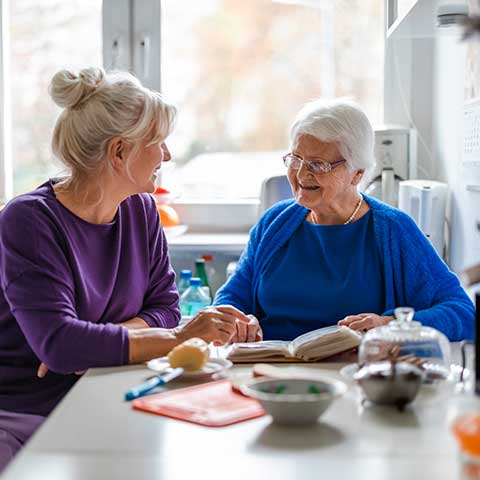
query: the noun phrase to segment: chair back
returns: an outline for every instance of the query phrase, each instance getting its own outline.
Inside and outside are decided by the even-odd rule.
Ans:
[[[279,201],[293,197],[292,191],[286,175],[280,175],[267,178],[262,182],[260,197],[259,216],[261,216],[266,210]]]

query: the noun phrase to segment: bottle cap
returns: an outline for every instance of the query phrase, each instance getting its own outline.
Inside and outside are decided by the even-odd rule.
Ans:
[[[207,262],[209,262],[213,260],[213,256],[211,255],[203,255],[202,258]]]
[[[201,286],[201,279],[197,277],[194,277],[190,278],[190,286]]]
[[[183,270],[181,270],[180,274],[180,278],[185,279],[190,279],[192,276],[192,271],[187,269]]]
[[[205,263],[205,259],[203,258],[198,258],[195,260],[195,264],[201,263]]]

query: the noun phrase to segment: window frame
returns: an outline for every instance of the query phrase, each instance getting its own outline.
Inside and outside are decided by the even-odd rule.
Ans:
[[[106,70],[117,69],[127,70],[134,73],[144,86],[161,92],[161,0],[103,0],[102,11],[103,63]]]
[[[0,202],[7,202],[13,195],[13,173],[12,150],[12,113],[10,95],[10,12],[9,0],[5,0],[0,3],[0,40],[1,44],[0,53],[0,150]]]

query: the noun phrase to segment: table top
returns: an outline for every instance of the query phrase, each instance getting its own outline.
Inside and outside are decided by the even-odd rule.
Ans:
[[[480,412],[480,401],[471,395],[446,388],[433,394],[424,393],[403,412],[387,407],[378,407],[362,404],[357,386],[350,384],[347,394],[333,403],[317,424],[307,427],[291,427],[274,425],[268,416],[221,428],[210,428],[133,410],[130,403],[123,401],[123,394],[131,387],[143,381],[153,374],[144,365],[90,370],[73,388],[7,469],[2,480],[116,479],[186,479],[190,477],[216,479],[319,479],[450,479],[463,478],[455,439],[450,431],[450,423],[462,410],[474,408]],[[337,376],[341,363],[302,364],[302,368],[325,369]],[[250,365],[234,366],[234,374],[250,371]],[[186,386],[185,382],[173,381],[168,388]],[[296,368],[293,364],[282,368]]]

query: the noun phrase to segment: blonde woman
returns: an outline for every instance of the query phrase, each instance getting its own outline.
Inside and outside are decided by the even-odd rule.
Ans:
[[[165,239],[154,202],[148,192],[153,192],[156,175],[162,164],[171,158],[165,140],[173,126],[176,110],[165,102],[159,94],[145,88],[132,76],[126,73],[106,73],[100,69],[88,68],[77,74],[62,70],[53,77],[50,88],[51,97],[63,110],[56,123],[52,143],[53,153],[71,170],[68,177],[47,182],[32,192],[15,198],[6,207],[0,216],[0,329],[0,470],[77,380],[75,373],[93,367],[115,366],[141,362],[164,355],[179,342],[193,336],[222,343],[228,342],[236,332],[236,323],[250,320],[232,307],[213,307],[202,312],[182,329],[177,328],[179,318],[178,297]]]

